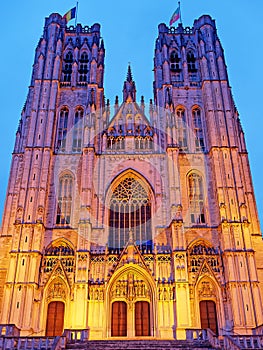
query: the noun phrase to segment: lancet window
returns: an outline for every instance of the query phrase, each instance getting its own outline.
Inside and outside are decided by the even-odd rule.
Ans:
[[[193,52],[191,51],[190,50],[187,54],[187,58],[188,72],[196,72],[196,60]]]
[[[73,179],[72,175],[68,174],[66,174],[59,178],[58,195],[57,213],[56,220],[56,224],[59,225],[63,225],[70,224],[72,207],[73,185]]]
[[[75,113],[73,130],[73,134],[72,151],[75,152],[81,152],[82,142],[83,123],[83,117],[84,113],[83,108],[81,108],[79,107],[76,111]]]
[[[139,136],[135,138],[135,149],[153,149],[153,138],[150,136],[143,137]]]
[[[188,149],[187,138],[186,118],[185,114],[185,110],[182,108],[178,108],[176,112],[176,116],[177,132],[177,140],[180,150],[181,151],[185,151]]]
[[[127,177],[118,184],[118,185],[114,190],[110,200],[109,219],[109,249],[120,249],[124,247],[128,241],[131,230],[133,239],[143,252],[146,248],[147,250],[152,248],[151,225],[151,203],[149,191],[147,189],[141,182],[132,177]]]
[[[180,71],[181,67],[180,69],[180,60],[177,50],[176,52],[175,50],[171,52],[170,57],[170,67],[172,72]]]
[[[71,51],[68,51],[65,56],[64,59],[63,77],[63,81],[66,82],[70,82],[71,80],[72,69],[73,59],[73,55]]]
[[[194,129],[195,139],[195,149],[197,152],[201,152],[205,150],[204,142],[204,138],[202,124],[201,116],[201,112],[199,108],[194,108],[192,111],[192,116]]]
[[[63,152],[65,151],[66,147],[66,140],[68,125],[68,117],[69,113],[68,108],[65,107],[61,109],[59,116],[58,130],[57,147],[58,151]]]
[[[78,69],[79,77],[79,82],[87,82],[88,65],[89,59],[88,61],[88,56],[87,52],[82,52],[79,61]]]
[[[123,136],[114,137],[113,135],[112,135],[108,137],[107,142],[107,148],[113,150],[123,150],[125,146],[125,140]]]
[[[189,200],[190,218],[191,223],[196,224],[200,224],[205,223],[204,202],[204,196],[203,181],[201,176],[195,173],[191,173],[188,177]]]

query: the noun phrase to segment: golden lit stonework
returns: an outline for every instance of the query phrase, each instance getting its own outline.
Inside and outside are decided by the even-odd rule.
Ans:
[[[263,246],[243,132],[228,81],[222,46],[217,35],[214,19],[205,15],[196,20],[192,28],[170,27],[159,24],[154,56],[153,100],[146,104],[143,97],[137,104],[135,84],[129,64],[121,104],[118,97],[112,107],[104,97],[104,44],[100,34],[100,25],[69,27],[59,14],[52,14],[45,20],[45,28],[36,50],[31,83],[16,135],[0,240],[0,349],[66,349],[81,348],[107,349],[192,348],[221,349],[262,348]]]

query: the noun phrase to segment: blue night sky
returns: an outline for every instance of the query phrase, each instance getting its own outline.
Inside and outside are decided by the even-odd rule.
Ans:
[[[203,14],[210,14],[216,21],[218,34],[224,48],[230,81],[236,105],[239,111],[242,124],[245,133],[259,215],[263,224],[263,182],[261,178],[263,151],[261,139],[263,128],[262,106],[263,92],[262,86],[263,76],[263,47],[262,43],[263,33],[262,19],[263,9],[263,0],[181,0],[181,5],[183,25],[192,27],[194,20]],[[102,1],[79,0],[78,23],[89,26],[96,22],[101,24],[101,32],[104,39],[106,51],[105,88],[105,95],[114,103],[115,95],[122,96],[122,86],[126,75],[128,62],[130,62],[136,83],[138,100],[144,94],[146,103],[152,98],[153,66],[154,45],[157,34],[158,24],[163,22],[168,25],[170,17],[177,7],[177,1],[167,0],[138,0],[126,1],[120,0]],[[54,11],[63,14],[76,5],[76,1],[68,0],[47,0],[43,1],[27,0],[4,1],[1,5],[1,49],[0,62],[1,90],[1,119],[0,138],[1,142],[0,153],[1,164],[0,181],[0,217],[3,210],[12,151],[14,146],[15,134],[23,105],[24,105],[30,81],[35,48],[43,31],[44,18]],[[75,24],[73,19],[69,24]]]

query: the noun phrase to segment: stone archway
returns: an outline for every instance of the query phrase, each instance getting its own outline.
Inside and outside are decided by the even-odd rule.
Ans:
[[[154,296],[153,289],[150,282],[145,275],[135,268],[126,268],[123,272],[119,274],[114,279],[109,287],[108,297],[109,313],[108,324],[109,336],[114,337],[126,337],[131,338],[138,337],[153,336],[155,327],[154,318]]]
[[[205,275],[199,282],[197,288],[199,300],[199,306],[200,324],[201,328],[205,329],[210,328],[218,336],[218,318],[217,307],[219,307],[219,301],[215,285],[211,278]]]

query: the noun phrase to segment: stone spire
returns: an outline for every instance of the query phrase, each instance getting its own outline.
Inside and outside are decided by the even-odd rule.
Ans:
[[[124,83],[123,92],[123,102],[135,102],[136,100],[136,88],[135,83],[133,80],[131,68],[130,64],[129,63],[128,68],[126,80]]]

